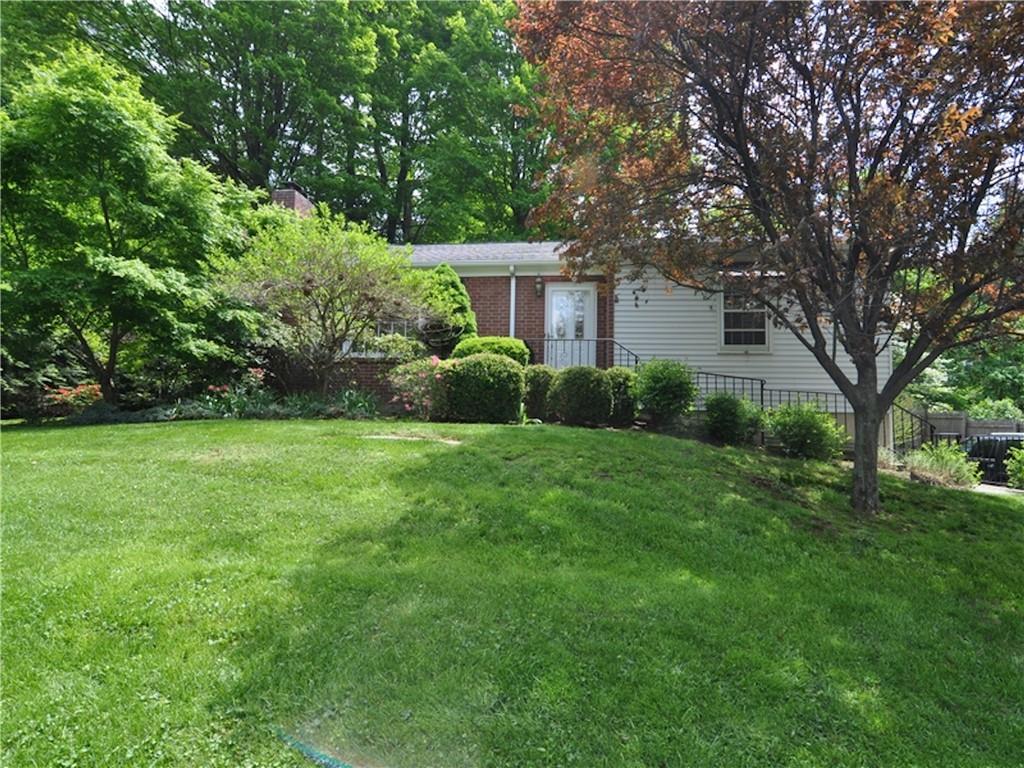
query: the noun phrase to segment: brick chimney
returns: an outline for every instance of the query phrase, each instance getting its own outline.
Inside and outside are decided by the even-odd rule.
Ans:
[[[303,193],[303,191],[299,185],[289,182],[272,191],[271,198],[272,203],[278,204],[290,209],[294,210],[300,215],[308,215],[314,208],[313,204]]]

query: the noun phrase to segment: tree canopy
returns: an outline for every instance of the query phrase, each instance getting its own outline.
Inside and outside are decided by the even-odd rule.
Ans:
[[[882,416],[905,386],[944,351],[1005,333],[1024,309],[1024,256],[1021,249],[1024,151],[1024,6],[1010,3],[849,4],[761,3],[522,3],[517,33],[528,58],[544,71],[545,108],[562,159],[545,215],[568,226],[575,241],[566,254],[574,267],[654,269],[679,283],[714,291],[737,283],[803,343],[850,401],[856,415],[854,505],[865,513],[877,510],[877,435]],[[887,381],[879,381],[877,362],[897,336],[906,350]],[[852,358],[857,374],[849,377],[832,356],[832,338]]]
[[[223,249],[237,246],[242,233],[242,215],[254,197],[237,186],[223,184],[194,160],[174,159],[167,151],[180,124],[140,94],[139,81],[86,48],[78,47],[36,70],[32,78],[14,88],[9,104],[0,114],[2,128],[4,284],[3,319],[5,335],[25,330],[54,333],[67,340],[72,353],[101,387],[105,400],[116,401],[119,356],[125,345],[146,338],[159,338],[166,349],[186,349],[195,356],[230,355],[230,351],[203,335],[199,318],[213,310],[213,295],[203,275],[207,258]]]
[[[50,30],[88,42],[140,77],[146,93],[188,128],[177,133],[173,152],[209,164],[215,172],[251,187],[269,189],[283,182],[299,182],[313,199],[352,221],[367,223],[391,242],[457,241],[523,238],[528,232],[527,216],[545,193],[535,182],[545,159],[547,139],[537,122],[532,92],[536,72],[519,54],[506,23],[517,11],[511,0],[483,0],[479,2],[346,2],[337,0],[242,3],[172,0],[165,4],[109,2],[61,3],[18,3],[16,33],[39,40]],[[33,60],[33,45],[16,45],[11,65]]]

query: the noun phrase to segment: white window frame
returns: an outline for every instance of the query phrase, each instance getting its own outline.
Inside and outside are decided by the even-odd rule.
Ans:
[[[770,354],[772,347],[772,325],[767,307],[763,307],[759,310],[732,310],[726,309],[725,302],[726,289],[718,293],[718,342],[720,354]],[[763,312],[765,320],[765,344],[726,344],[725,315],[730,312],[750,312],[759,311]],[[733,289],[729,291],[733,293],[739,292]]]

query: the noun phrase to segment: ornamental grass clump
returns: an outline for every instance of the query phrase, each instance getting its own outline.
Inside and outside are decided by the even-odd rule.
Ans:
[[[970,488],[981,482],[982,470],[978,464],[970,460],[965,452],[957,444],[945,443],[943,444],[928,444],[908,454],[905,460],[911,479],[925,484],[949,487]]]

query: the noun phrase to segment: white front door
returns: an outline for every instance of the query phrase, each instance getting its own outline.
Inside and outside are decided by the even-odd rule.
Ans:
[[[552,367],[559,368],[575,365],[596,365],[596,284],[548,283],[546,287],[547,294],[546,333],[544,362]]]

